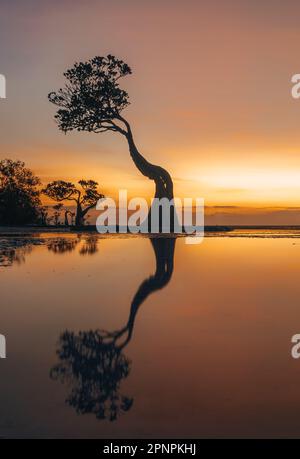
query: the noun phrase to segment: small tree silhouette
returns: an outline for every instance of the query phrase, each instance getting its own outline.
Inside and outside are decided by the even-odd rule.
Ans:
[[[73,225],[73,219],[75,215],[76,214],[68,209],[65,209],[64,214],[64,222],[65,226],[70,226],[71,223],[71,226]],[[70,224],[69,221],[68,216],[70,216],[71,220],[71,222]]]
[[[39,216],[39,220],[41,225],[46,226],[50,223],[51,219],[48,214],[48,210],[47,206],[42,206],[40,207]]]
[[[41,203],[39,197],[40,193],[38,187],[40,180],[31,170],[25,167],[25,163],[21,161],[15,161],[8,159],[0,160],[0,221],[2,225],[19,225],[39,222],[40,216]]]
[[[73,67],[64,73],[67,82],[65,87],[49,94],[48,99],[59,108],[55,116],[59,129],[66,133],[73,130],[101,133],[109,131],[118,133],[124,136],[127,140],[131,157],[139,171],[145,176],[154,181],[156,186],[155,197],[173,199],[173,184],[170,174],[162,167],[149,163],[140,153],[135,144],[131,127],[127,120],[120,114],[129,104],[129,97],[126,91],[119,87],[119,80],[132,73],[130,67],[124,62],[111,55],[104,57],[95,57],[86,62],[75,63]],[[170,215],[174,218],[174,208]]]
[[[99,199],[103,199],[104,195],[97,190],[98,183],[92,180],[80,180],[78,183],[82,189],[78,189],[73,183],[60,180],[49,183],[41,192],[43,193],[52,199],[58,202],[69,201],[73,201],[76,206],[76,215],[75,222],[76,226],[83,226],[86,214],[91,209],[96,206]]]
[[[61,203],[53,206],[54,212],[54,216],[53,214],[54,219],[54,223],[57,227],[59,225],[60,221],[61,209],[62,211],[63,205]]]

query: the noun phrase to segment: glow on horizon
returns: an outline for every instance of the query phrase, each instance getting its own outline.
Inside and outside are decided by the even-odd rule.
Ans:
[[[300,171],[282,170],[266,170],[256,169],[250,170],[226,168],[211,171],[207,168],[199,174],[193,170],[184,177],[176,178],[176,172],[174,176],[174,191],[176,197],[204,197],[208,205],[235,205],[252,207],[300,205]],[[82,178],[91,178],[99,182],[99,188],[108,196],[116,198],[120,189],[127,189],[129,198],[137,196],[144,197],[149,200],[153,197],[154,187],[153,183],[136,171],[131,174],[125,173],[110,167],[103,167],[100,172],[96,168],[80,167],[72,166],[67,176],[64,171],[59,175],[47,175],[44,170],[41,174],[37,171],[44,184],[56,179],[60,179],[76,183]],[[49,203],[48,199],[43,201]]]
[[[123,83],[130,96],[131,104],[124,114],[131,124],[138,147],[147,160],[166,168],[174,179],[175,196],[203,197],[208,206],[297,207],[300,201],[300,102],[291,97],[291,76],[300,71],[298,46],[300,35],[297,19],[300,13],[300,3],[292,2],[213,0],[209,2],[167,0],[163,2],[142,2],[135,0],[108,2],[90,0],[88,9],[84,2],[63,0],[37,2],[3,1],[0,28],[4,46],[1,64],[10,87],[9,96],[0,107],[2,157],[22,160],[41,177],[43,183],[57,179],[75,181],[85,177],[97,180],[105,194],[115,196],[119,188],[127,188],[129,196],[153,196],[154,184],[139,173],[132,162],[126,143],[120,136],[71,133],[65,136],[58,131],[53,119],[55,110],[47,100],[47,93],[64,85],[62,73],[76,61],[111,53],[123,59],[132,67],[133,75]]]

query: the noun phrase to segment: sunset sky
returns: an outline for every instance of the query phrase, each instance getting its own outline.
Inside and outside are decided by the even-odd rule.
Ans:
[[[23,159],[45,182],[56,179],[75,180],[88,177],[97,180],[105,194],[115,196],[119,188],[127,188],[131,195],[152,196],[154,188],[152,182],[141,176],[131,160],[125,139],[118,134],[60,133],[54,121],[55,108],[47,101],[47,94],[63,85],[62,73],[76,61],[110,53],[126,61],[134,73],[122,81],[130,96],[131,104],[123,113],[130,122],[140,151],[152,162],[167,168],[174,179],[175,195],[181,197],[204,197],[211,214],[219,213],[223,222],[227,214],[231,223],[243,222],[300,224],[300,126],[300,101],[291,97],[291,76],[300,72],[300,2],[295,0],[217,0],[204,1],[198,0],[115,0],[111,1],[47,0],[39,1],[1,0],[0,25],[0,72],[7,77],[7,100],[0,100],[1,158]]]

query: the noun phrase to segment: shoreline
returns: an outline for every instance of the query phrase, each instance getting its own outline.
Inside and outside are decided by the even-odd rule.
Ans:
[[[0,226],[0,237],[24,237],[38,235],[42,234],[65,235],[85,234],[96,235],[100,237],[147,237],[151,238],[160,237],[192,237],[194,234],[180,233],[158,233],[154,234],[148,233],[130,233],[118,232],[112,233],[108,232],[103,234],[98,232],[94,225],[79,227],[49,226],[14,226],[10,227],[6,226]],[[209,225],[204,227],[204,235],[208,237],[265,237],[283,237],[300,238],[300,225],[287,225],[277,226],[271,225],[227,226],[211,226]]]

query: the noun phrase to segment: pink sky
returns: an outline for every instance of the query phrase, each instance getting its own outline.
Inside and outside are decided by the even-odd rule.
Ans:
[[[300,4],[296,1],[257,0],[219,1],[108,1],[5,1],[1,1],[0,33],[0,72],[7,77],[7,99],[0,101],[1,147],[0,158],[22,159],[39,174],[44,182],[60,178],[70,180],[85,178],[97,179],[106,195],[116,195],[118,188],[127,188],[132,195],[152,196],[153,184],[140,175],[131,161],[125,140],[115,134],[94,134],[72,133],[65,136],[59,132],[53,120],[55,109],[47,100],[47,93],[63,85],[62,73],[77,60],[86,60],[96,55],[114,54],[129,63],[134,73],[123,82],[130,95],[131,104],[124,114],[131,123],[140,150],[148,159],[167,168],[173,176],[176,196],[204,197],[208,206],[237,206],[245,208],[259,220],[262,213],[255,208],[280,208],[280,223],[293,223],[296,216],[294,209],[300,205],[300,101],[291,98],[291,75],[300,72],[299,44],[300,40]],[[274,224],[274,213],[266,212],[268,221]],[[234,212],[243,220],[242,212],[235,208]]]

